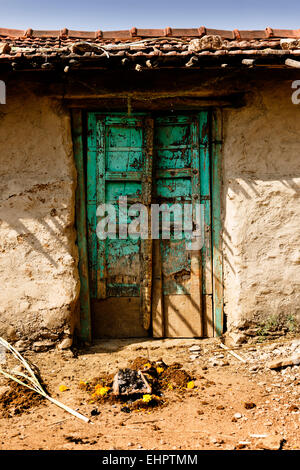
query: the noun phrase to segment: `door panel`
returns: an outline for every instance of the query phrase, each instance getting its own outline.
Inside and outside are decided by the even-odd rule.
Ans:
[[[146,148],[146,129],[144,116],[130,117],[117,115],[111,116],[91,115],[89,121],[89,149],[91,153],[93,143],[94,150],[87,162],[87,168],[88,180],[96,180],[87,198],[94,201],[90,206],[88,221],[91,283],[91,296],[93,327],[93,331],[96,337],[126,337],[146,336],[148,331],[143,327],[144,299],[145,295],[151,296],[151,284],[145,286],[146,273],[149,266],[145,268],[144,254],[146,250],[141,239],[126,238],[120,238],[118,232],[102,240],[97,237],[96,228],[102,217],[95,217],[96,208],[103,204],[112,204],[116,215],[116,229],[120,223],[125,225],[132,220],[123,213],[119,213],[118,201],[120,196],[126,196],[128,205],[136,203],[144,203],[147,190],[147,184],[152,184],[151,180],[145,183],[149,157]],[[95,128],[97,138],[94,142]],[[148,273],[148,277],[153,275]]]
[[[200,200],[199,147],[198,124],[197,116],[181,116],[177,116],[157,118],[155,122],[154,139],[155,145],[154,149],[156,174],[156,201],[159,205],[165,203],[169,208],[176,204],[174,211],[169,215],[172,229],[170,238],[161,229],[160,240],[162,284],[162,313],[164,320],[164,335],[170,337],[177,337],[202,336],[202,330],[201,289],[202,289],[200,272],[201,258],[200,251],[188,251],[188,242],[182,229],[179,237],[175,230],[183,224],[184,204],[193,205]],[[161,331],[153,333],[161,337]],[[157,319],[157,314],[153,311],[153,316]]]

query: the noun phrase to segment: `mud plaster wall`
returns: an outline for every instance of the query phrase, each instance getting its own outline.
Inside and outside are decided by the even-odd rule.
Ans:
[[[236,110],[229,110],[224,113],[223,180],[223,237],[225,308],[229,331],[237,332],[237,328],[250,328],[244,332],[251,334],[253,322],[258,324],[276,316],[287,320],[287,324],[300,320],[300,130],[299,107],[291,102],[291,81],[286,81],[282,84],[274,82],[263,82],[248,95],[246,107]]]
[[[45,98],[20,87],[7,97],[7,104],[0,107],[0,306],[0,334],[13,342],[17,341],[20,348],[30,345],[36,350],[40,350],[60,341],[65,345],[70,344],[71,336],[76,318],[75,310],[79,293],[77,266],[78,255],[75,243],[74,216],[74,204],[76,177],[73,155],[69,113],[64,111],[58,102]]]

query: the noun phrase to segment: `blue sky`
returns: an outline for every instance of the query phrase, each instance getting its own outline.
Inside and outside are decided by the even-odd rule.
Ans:
[[[267,26],[285,29],[300,29],[300,0],[294,0],[254,0],[250,1],[216,0],[156,0],[71,0],[0,0],[1,12],[0,27],[23,29],[31,28],[36,29],[60,29],[64,27],[80,30],[98,30],[129,29],[133,26],[144,28],[150,27],[159,28],[168,26],[179,27],[198,27],[203,25],[208,27],[230,29],[263,29]]]

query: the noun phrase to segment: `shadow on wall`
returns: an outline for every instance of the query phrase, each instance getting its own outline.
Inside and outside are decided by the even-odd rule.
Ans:
[[[61,256],[70,252],[70,244],[66,238],[66,232],[72,224],[68,213],[73,213],[74,209],[64,208],[65,203],[58,200],[60,196],[61,186],[66,182],[56,182],[40,185],[35,185],[30,189],[18,194],[10,194],[7,199],[0,202],[1,220],[7,224],[9,229],[4,228],[5,232],[9,232],[5,238],[10,239],[6,249],[4,241],[4,247],[5,251],[9,252],[12,246],[10,235],[12,233],[17,233],[16,245],[23,243],[27,245],[32,250],[42,255],[54,268],[60,268],[57,259],[51,252]]]
[[[282,222],[282,226],[290,221],[283,216],[287,211],[289,202],[296,198],[300,198],[300,176],[286,177],[279,178],[271,175],[259,175],[259,178],[253,178],[253,175],[243,175],[233,176],[226,181],[223,188],[223,205],[222,209],[223,231],[223,255],[224,261],[233,273],[236,274],[232,261],[235,255],[234,248],[242,248],[237,246],[233,247],[232,238],[235,230],[240,231],[243,226],[248,226],[252,225],[260,229],[260,232],[268,232],[275,228],[267,225],[266,217],[272,213],[274,218],[280,214],[279,223]],[[230,202],[230,209],[234,208],[235,212],[231,214],[227,214],[228,198]],[[232,226],[232,217],[239,221],[239,227]],[[251,243],[251,234],[249,233],[249,243]]]

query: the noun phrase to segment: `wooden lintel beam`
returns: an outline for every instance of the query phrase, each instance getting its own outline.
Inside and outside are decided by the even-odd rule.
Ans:
[[[144,109],[160,110],[173,108],[176,109],[194,109],[214,107],[240,107],[244,105],[243,96],[240,95],[233,98],[228,97],[227,99],[217,97],[204,99],[193,97],[183,97],[157,98],[153,99],[149,97],[146,97],[142,99],[137,98],[131,99],[131,107],[138,109]],[[127,103],[128,97],[119,98],[121,97],[98,98],[98,99],[84,97],[84,99],[80,98],[66,99],[64,101],[69,108],[79,108],[84,109],[91,108],[95,108],[99,109],[108,107],[111,109],[115,109],[122,108],[127,109]]]

